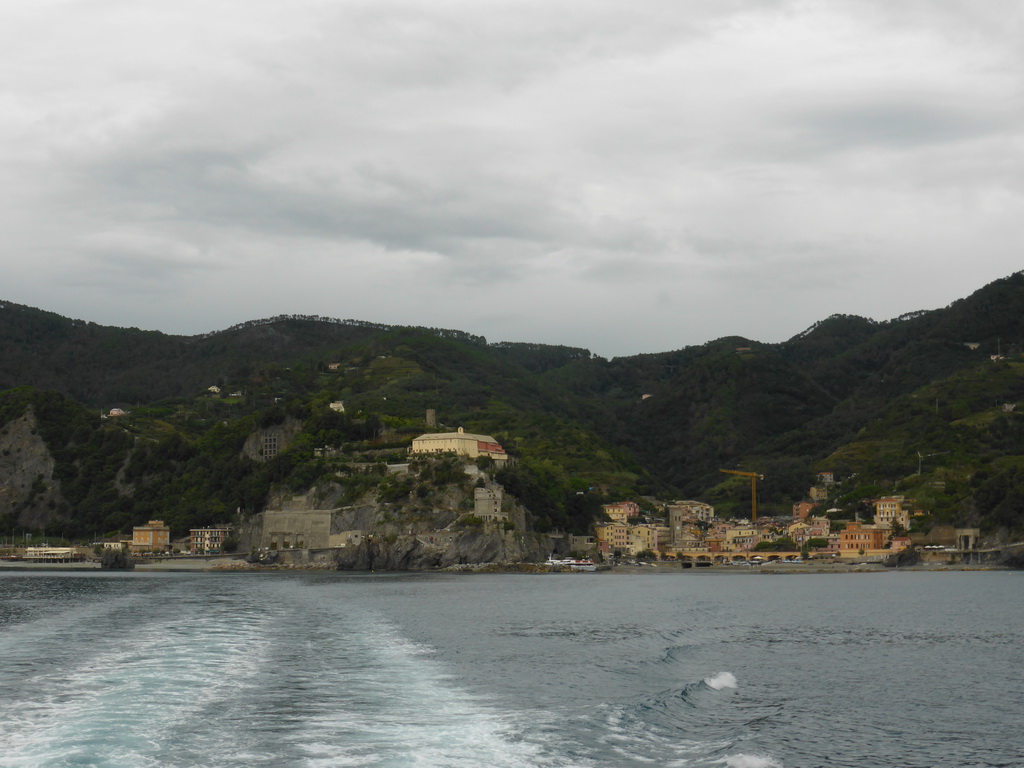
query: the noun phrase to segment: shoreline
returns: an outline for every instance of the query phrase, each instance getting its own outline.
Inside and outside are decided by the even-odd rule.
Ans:
[[[879,563],[849,563],[828,561],[819,563],[782,564],[776,563],[748,566],[724,565],[684,568],[678,563],[661,562],[645,565],[616,565],[598,569],[595,575],[689,575],[701,573],[751,575],[779,575],[873,573],[1013,571],[1017,569],[999,565],[923,563],[907,567],[886,567]],[[8,561],[0,564],[0,571],[15,572],[42,572],[65,573],[69,572],[144,573],[229,573],[325,571],[336,571],[332,564],[274,565],[251,564],[239,557],[203,557],[194,559],[175,559],[137,563],[133,569],[104,571],[97,562],[75,563],[35,563]],[[480,563],[417,571],[337,571],[343,573],[463,573],[545,574],[568,573],[583,575],[590,574],[548,567],[541,563],[514,563],[510,564]]]
[[[654,566],[620,566],[617,570],[627,573],[667,572],[676,572],[687,574],[704,572],[773,575],[816,574],[875,573],[896,572],[945,572],[1012,571],[1016,569],[996,564],[981,565],[977,564],[923,563],[905,567],[887,567],[879,563],[859,563],[825,562],[820,564],[814,563],[786,564],[769,564],[749,566],[729,566],[717,565],[684,569],[677,564],[658,564]]]

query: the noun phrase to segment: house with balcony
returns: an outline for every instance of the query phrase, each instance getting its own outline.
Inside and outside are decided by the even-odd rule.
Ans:
[[[873,502],[874,512],[874,525],[891,529],[896,520],[904,530],[908,529],[910,524],[910,515],[908,507],[913,503],[908,501],[902,496],[891,496],[878,499]]]
[[[230,537],[233,529],[228,525],[219,525],[210,527],[189,529],[189,551],[195,555],[204,555],[222,553],[224,541]]]

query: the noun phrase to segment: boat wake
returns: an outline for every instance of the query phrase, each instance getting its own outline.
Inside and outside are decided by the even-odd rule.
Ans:
[[[613,756],[612,764],[624,766],[656,763],[677,768],[780,768],[780,764],[772,756],[755,754],[749,749],[756,736],[756,724],[763,719],[764,713],[756,710],[738,694],[739,684],[732,672],[720,671],[685,685],[616,704],[601,705],[579,722],[573,722],[567,730],[587,734],[592,744],[585,746],[583,740],[576,750],[592,759],[596,765],[609,764],[608,757]]]

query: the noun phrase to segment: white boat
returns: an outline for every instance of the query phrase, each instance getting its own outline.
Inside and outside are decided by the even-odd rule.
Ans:
[[[546,565],[554,567],[565,567],[575,571],[587,571],[589,572],[596,571],[597,567],[591,559],[557,558],[553,556],[546,561]]]

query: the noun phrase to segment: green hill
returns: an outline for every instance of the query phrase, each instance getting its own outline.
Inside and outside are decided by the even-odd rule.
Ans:
[[[536,344],[493,343],[463,331],[392,326],[305,316],[276,317],[193,338],[105,327],[10,303],[0,304],[0,408],[0,431],[8,442],[0,470],[0,529],[58,526],[69,533],[120,529],[149,516],[163,516],[181,527],[262,508],[281,488],[297,492],[339,476],[338,464],[403,457],[413,436],[426,430],[426,412],[436,411],[438,427],[493,434],[518,460],[503,480],[530,507],[536,528],[585,530],[601,499],[684,496],[706,498],[725,512],[745,508],[744,484],[717,471],[737,467],[762,473],[761,502],[764,513],[784,514],[806,494],[817,470],[833,469],[843,481],[830,501],[849,511],[873,495],[899,492],[914,498],[939,522],[974,522],[989,530],[1024,528],[1021,418],[1024,272],[985,286],[948,307],[878,322],[852,316],[831,316],[781,345],[730,337],[670,352],[604,360],[584,349]],[[260,430],[287,426],[289,446],[270,462],[255,461],[245,447]],[[131,412],[121,419],[99,419],[113,404]],[[326,407],[343,400],[344,415]],[[317,453],[330,448],[333,463]]]

